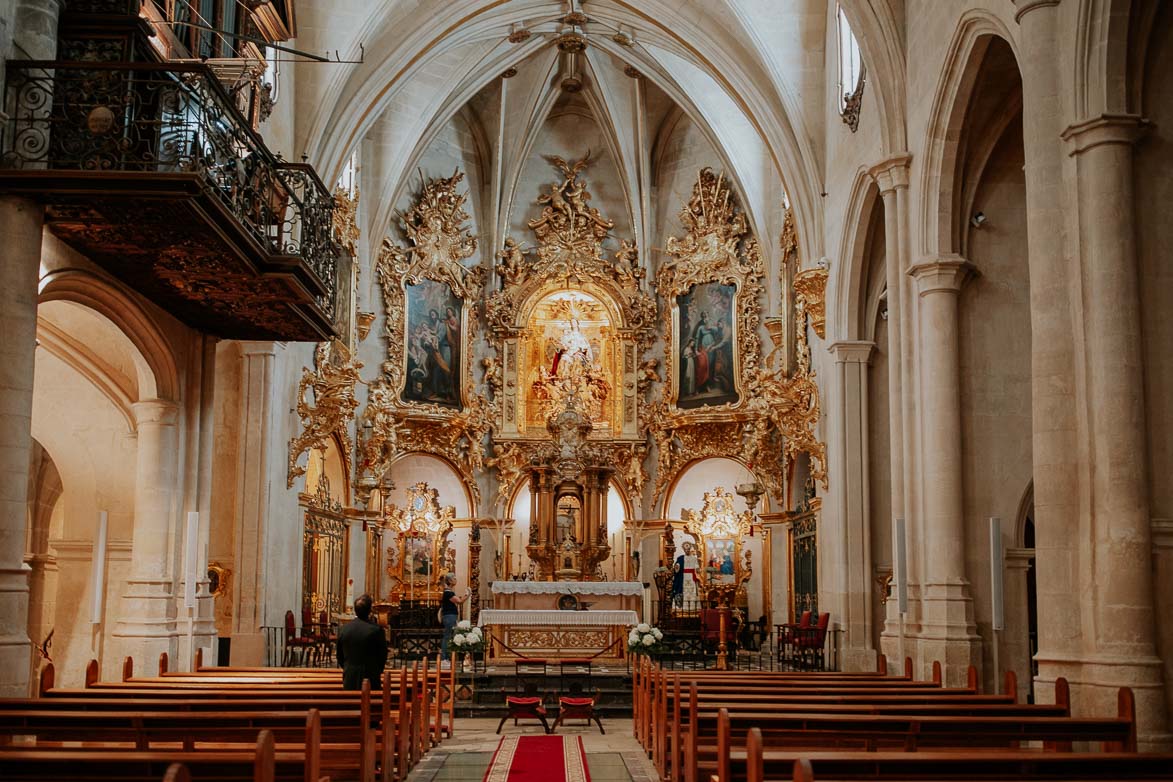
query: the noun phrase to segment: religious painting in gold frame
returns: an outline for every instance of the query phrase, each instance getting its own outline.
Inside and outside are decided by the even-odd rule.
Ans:
[[[438,600],[443,590],[442,578],[454,570],[454,551],[449,546],[449,535],[453,528],[455,509],[451,506],[440,507],[438,491],[422,481],[408,488],[405,506],[392,505],[387,508],[384,521],[384,528],[395,533],[392,545],[387,548],[387,574],[393,582],[389,591],[389,600],[430,601]]]
[[[726,600],[741,591],[752,574],[750,551],[743,546],[744,538],[750,534],[754,516],[748,511],[736,512],[734,498],[723,486],[705,492],[701,510],[683,509],[682,516],[685,531],[695,539],[699,564],[698,577],[701,583],[701,593],[711,599],[714,592],[727,591]]]
[[[729,181],[705,167],[698,174],[691,198],[679,214],[687,233],[682,237],[669,237],[665,250],[670,257],[657,274],[657,291],[670,303],[665,312],[664,332],[671,335],[671,344],[664,354],[670,416],[685,415],[702,420],[725,420],[740,411],[760,369],[760,343],[757,331],[761,321],[760,304],[764,266],[757,241],[750,235],[745,214],[739,209]]]

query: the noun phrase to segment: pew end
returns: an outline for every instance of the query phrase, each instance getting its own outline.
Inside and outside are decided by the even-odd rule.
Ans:
[[[253,782],[274,782],[275,774],[275,742],[273,733],[267,729],[263,729],[259,732],[256,744],[256,757],[254,763],[254,773]]]
[[[321,721],[319,709],[309,709],[307,715],[305,737],[305,782],[318,782],[321,776],[321,758],[320,754],[321,740]]]
[[[163,782],[191,782],[190,773],[184,764],[180,763],[172,763],[168,768],[163,777]]]
[[[38,696],[43,697],[54,688],[55,680],[55,670],[54,665],[50,662],[45,665],[40,672],[38,686]]]
[[[134,664],[133,656],[128,656],[123,660],[121,679],[124,682],[128,681],[133,678]]]
[[[904,677],[910,681],[914,679],[913,672],[913,663],[912,658],[906,656],[904,662]]]
[[[763,782],[764,771],[762,754],[763,750],[761,730],[755,727],[747,731],[747,782]]]
[[[198,647],[195,652],[193,670],[197,672],[203,669],[203,647]]]
[[[1070,690],[1068,682],[1065,677],[1058,677],[1054,683],[1055,695],[1055,704],[1063,708],[1069,717],[1071,712],[1070,705]]]
[[[99,662],[95,659],[91,659],[87,664],[84,679],[84,686],[87,690],[91,688],[99,681],[100,675],[100,667]]]
[[[169,658],[168,653],[165,651],[159,654],[158,663],[158,675],[162,676],[169,672]]]
[[[941,664],[939,660],[934,660],[932,664],[932,681],[939,686],[943,684],[943,676]]]
[[[877,673],[882,676],[887,676],[888,674],[887,657],[879,650],[876,651],[877,661]]]
[[[1018,686],[1016,673],[1012,670],[1007,670],[1004,672],[1003,685],[1003,694],[1011,696],[1014,703],[1018,703]]]
[[[809,760],[803,759],[795,760],[792,778],[793,782],[814,782],[813,768]]]
[[[1124,741],[1105,743],[1105,750],[1133,753],[1137,753],[1137,738],[1135,696],[1130,687],[1124,686],[1118,690],[1118,706],[1117,715],[1120,720],[1127,720],[1129,727],[1128,736]]]
[[[976,666],[970,665],[967,669],[967,687],[980,695],[981,689]]]

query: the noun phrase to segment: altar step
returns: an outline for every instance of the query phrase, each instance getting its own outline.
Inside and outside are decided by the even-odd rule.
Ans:
[[[619,671],[593,672],[591,676],[560,677],[556,671],[545,676],[525,676],[524,680],[536,683],[538,692],[544,693],[547,708],[552,716],[557,716],[557,699],[560,694],[570,695],[572,683],[581,684],[583,693],[593,695],[597,689],[600,695],[596,708],[603,717],[630,717],[632,706],[632,683],[630,675],[624,669]],[[475,674],[464,672],[457,674],[457,715],[464,717],[500,717],[505,715],[504,695],[519,693],[519,686],[512,667],[502,667]]]

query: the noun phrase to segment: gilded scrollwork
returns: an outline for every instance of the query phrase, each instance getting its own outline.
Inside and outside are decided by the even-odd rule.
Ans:
[[[494,417],[494,405],[470,389],[476,331],[475,304],[484,286],[481,268],[465,264],[477,251],[477,238],[466,228],[470,218],[465,208],[468,195],[457,190],[465,175],[458,170],[450,177],[423,181],[421,192],[413,207],[399,216],[401,230],[411,245],[404,248],[385,238],[374,269],[382,290],[386,317],[387,360],[381,366],[381,377],[372,387],[364,422],[372,422],[372,435],[363,455],[377,476],[384,474],[397,454],[412,452],[429,453],[448,460],[460,473],[478,505],[480,495],[475,475],[484,467],[484,443]],[[445,286],[460,303],[459,312],[440,324],[445,330],[446,354],[436,345],[420,346],[437,354],[432,359],[452,375],[454,404],[422,400],[407,393],[408,343],[408,287],[427,281]],[[492,386],[494,367],[485,362],[486,382]]]
[[[297,464],[300,457],[312,448],[324,449],[329,438],[336,435],[343,444],[343,458],[348,460],[352,449],[348,426],[354,419],[358,403],[355,396],[355,386],[360,380],[359,371],[363,365],[352,354],[345,344],[338,340],[318,344],[315,353],[315,366],[313,370],[304,367],[297,391],[297,413],[301,421],[301,432],[290,440],[287,473],[287,487],[292,488],[296,478],[305,474],[306,468]],[[307,399],[307,391],[313,392],[313,402]]]
[[[345,189],[338,187],[334,193],[333,231],[335,240],[353,257],[357,256],[357,245],[362,232],[358,226],[357,213],[359,198],[359,192],[357,187],[352,197]]]

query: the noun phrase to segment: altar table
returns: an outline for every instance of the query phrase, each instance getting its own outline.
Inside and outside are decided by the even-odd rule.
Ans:
[[[490,643],[491,657],[503,660],[524,657],[555,659],[594,657],[598,655],[600,659],[622,659],[626,656],[627,636],[630,628],[638,623],[638,615],[632,610],[602,610],[576,611],[485,609],[479,613],[478,625],[487,628],[489,634],[501,643]]]
[[[591,610],[622,609],[639,611],[642,605],[643,584],[639,582],[605,581],[595,582],[573,581],[495,581],[489,586],[494,598],[495,607],[506,609],[558,609],[558,599],[564,595],[574,595],[582,602],[589,602]]]

